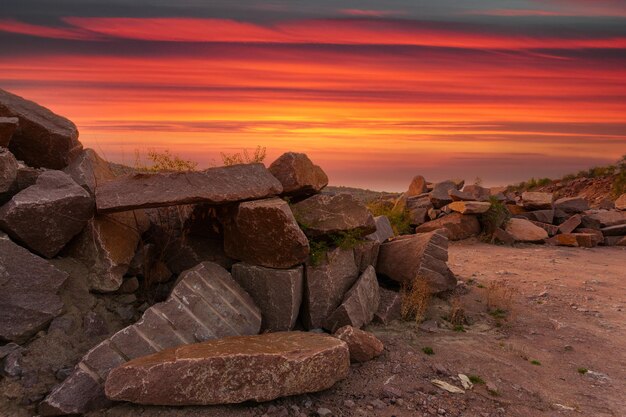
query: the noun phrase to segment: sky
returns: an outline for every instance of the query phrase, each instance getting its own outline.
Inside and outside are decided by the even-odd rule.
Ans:
[[[169,150],[204,167],[220,165],[220,153],[267,147],[267,164],[286,151],[304,152],[328,173],[332,184],[392,191],[405,190],[413,176],[420,174],[432,182],[461,177],[472,183],[477,177],[486,185],[503,185],[536,177],[557,177],[596,165],[610,164],[626,153],[626,0],[315,0],[212,0],[22,0],[0,10],[0,88],[31,99],[76,122],[82,142],[112,161],[133,164],[136,152]]]

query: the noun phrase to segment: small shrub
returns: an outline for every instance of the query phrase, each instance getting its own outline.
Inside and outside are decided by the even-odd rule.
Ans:
[[[384,215],[388,218],[396,235],[401,235],[410,234],[412,231],[410,223],[410,215],[407,210],[394,209],[384,202],[382,201],[374,201],[366,205],[375,217]]]
[[[430,301],[431,293],[428,283],[423,277],[417,276],[409,286],[404,286],[401,293],[402,295],[402,317],[406,320],[414,320],[418,323],[422,322],[423,320]]]
[[[456,296],[451,299],[450,305],[449,321],[454,325],[463,325],[466,321],[465,313],[459,296]]]
[[[228,166],[240,164],[244,164],[261,163],[265,160],[266,156],[266,147],[257,146],[257,147],[251,155],[246,148],[239,152],[230,154],[221,152],[222,161],[224,166]]]
[[[459,324],[461,325],[455,325],[453,329],[456,332],[466,332],[466,331],[463,325]]]
[[[338,247],[342,249],[352,249],[362,242],[361,234],[357,230],[355,231],[342,232],[332,235],[330,238],[334,246]]]
[[[531,360],[530,364],[531,363],[533,365],[537,366],[541,366],[541,362],[537,360]]]
[[[168,150],[158,151],[154,149],[148,150],[146,157],[150,162],[146,165],[138,149],[135,149],[135,169],[139,171],[148,172],[171,172],[194,171],[197,169],[197,163],[190,160],[185,160]]]
[[[430,347],[423,347],[422,350],[426,355],[432,355],[434,354],[434,350]]]
[[[549,178],[542,178],[538,180],[537,181],[537,186],[541,187],[542,186],[546,186],[551,184],[552,182],[553,181]]]
[[[309,241],[310,250],[309,255],[310,262],[312,266],[317,266],[321,264],[330,248],[326,242],[322,241]]]
[[[487,288],[487,306],[490,311],[497,311],[497,310],[510,312],[512,309],[512,302],[515,291],[505,283],[501,281],[492,281]]]
[[[491,242],[493,239],[493,235],[497,229],[501,227],[509,220],[511,215],[505,204],[493,196],[490,199],[490,206],[489,210],[480,216],[480,223],[481,221],[484,236]]]
[[[485,384],[485,382],[480,376],[474,375],[469,375],[468,377],[471,383],[472,382],[474,384]]]
[[[506,318],[507,314],[508,313],[504,310],[498,308],[490,311],[489,310],[489,314],[493,317],[497,319],[502,319]]]
[[[583,367],[581,367],[577,369],[577,372],[582,375],[585,375],[588,371],[588,369]]]

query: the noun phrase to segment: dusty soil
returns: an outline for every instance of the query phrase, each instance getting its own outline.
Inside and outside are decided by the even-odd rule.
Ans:
[[[283,416],[316,415],[318,409],[327,408],[335,416],[520,416],[626,416],[626,248],[597,248],[591,249],[522,245],[511,248],[466,241],[452,244],[450,250],[450,266],[461,282],[459,300],[468,323],[456,328],[444,319],[449,316],[450,302],[433,301],[427,315],[427,320],[418,327],[415,323],[397,322],[388,326],[369,327],[386,345],[384,354],[378,359],[362,365],[354,365],[349,378],[326,392],[277,400],[270,403],[222,407],[167,408],[120,405],[109,410],[90,414],[91,417],[172,416]],[[439,379],[461,388],[458,373],[480,377],[485,383],[477,383],[463,394],[452,394],[435,387],[430,380]],[[427,355],[421,350],[430,346],[435,354]],[[509,289],[515,292],[509,299]]]

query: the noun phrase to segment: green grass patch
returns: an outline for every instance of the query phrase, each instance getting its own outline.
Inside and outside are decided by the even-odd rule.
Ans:
[[[537,360],[532,360],[529,362],[533,365],[537,366],[541,366],[541,362]]]
[[[434,350],[430,347],[423,347],[421,351],[427,355],[434,355]]]
[[[480,376],[474,375],[468,375],[469,380],[474,384],[485,384],[485,382]]]
[[[578,373],[582,375],[586,375],[584,374],[588,373],[588,369],[583,367],[579,367],[577,370]]]

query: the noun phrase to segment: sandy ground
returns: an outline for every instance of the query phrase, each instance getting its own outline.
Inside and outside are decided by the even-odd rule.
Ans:
[[[430,306],[426,321],[419,326],[413,323],[397,322],[391,325],[368,327],[386,344],[385,353],[377,359],[362,365],[353,365],[349,378],[325,392],[282,399],[263,404],[245,404],[240,406],[171,408],[120,405],[108,410],[89,414],[93,417],[170,416],[316,416],[321,407],[331,411],[333,416],[517,416],[521,417],[546,416],[626,416],[626,248],[597,248],[591,249],[522,245],[511,248],[467,241],[451,244],[449,266],[463,283],[459,286],[460,304],[465,313],[466,324],[457,327],[448,322],[450,303],[436,300]],[[479,377],[483,381],[464,393],[449,393],[433,385],[430,380],[439,379],[461,388],[458,373]],[[425,355],[423,347],[431,347],[435,354]]]

